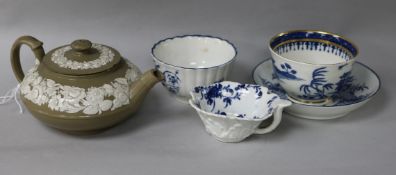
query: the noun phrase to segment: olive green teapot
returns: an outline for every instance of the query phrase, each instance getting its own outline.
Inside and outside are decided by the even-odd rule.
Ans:
[[[138,109],[147,93],[155,84],[163,79],[163,75],[155,70],[150,70],[143,74],[136,66],[121,56],[117,50],[105,45],[93,43],[87,40],[78,40],[74,41],[69,45],[65,45],[54,49],[45,54],[44,50],[42,46],[42,42],[30,36],[22,36],[16,40],[12,47],[11,54],[11,61],[13,70],[16,77],[20,84],[20,96],[23,102],[30,112],[38,119],[50,126],[67,132],[80,134],[85,133],[93,133],[110,127],[126,119]],[[25,75],[21,67],[19,51],[22,45],[26,45],[31,48],[36,58],[36,64]]]

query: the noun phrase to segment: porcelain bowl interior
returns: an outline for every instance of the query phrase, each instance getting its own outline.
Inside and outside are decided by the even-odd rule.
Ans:
[[[194,105],[208,114],[211,114],[218,117],[228,117],[249,120],[263,120],[271,116],[274,109],[278,104],[280,99],[278,95],[269,92],[267,88],[263,86],[224,81],[210,85],[206,87],[196,87],[191,94]]]
[[[229,42],[223,39],[215,37],[210,36],[194,35],[188,35],[184,36],[179,36],[163,40],[154,45],[152,52],[154,59],[161,62],[172,65],[176,67],[191,68],[207,68],[217,66],[224,64],[233,60],[236,55],[236,50],[234,46]]]
[[[350,61],[354,59],[358,53],[358,49],[354,44],[343,37],[338,35],[326,32],[320,31],[301,30],[297,30],[278,34],[272,38],[269,44],[269,47],[272,53],[286,59],[296,62],[307,64],[324,64],[322,65],[331,64],[340,64]]]
[[[189,100],[191,91],[198,86],[206,86],[216,82],[226,80],[230,69],[236,57],[237,52],[235,47],[228,41],[217,37],[201,35],[187,35],[183,36],[178,36],[162,40],[153,46],[152,50],[152,54],[156,67],[164,76],[163,86],[178,100],[185,103]]]

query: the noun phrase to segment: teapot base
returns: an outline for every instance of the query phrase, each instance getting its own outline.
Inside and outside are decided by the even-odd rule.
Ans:
[[[103,132],[113,127],[114,126],[110,126],[110,127],[94,130],[79,131],[65,130],[54,128],[52,129],[55,129],[67,134],[80,136],[84,136],[95,135]]]

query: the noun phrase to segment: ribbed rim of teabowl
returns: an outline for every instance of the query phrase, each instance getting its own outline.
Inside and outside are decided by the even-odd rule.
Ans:
[[[316,30],[290,30],[292,31],[283,32],[278,34],[271,38],[269,44],[269,48],[271,52],[284,59],[293,62],[300,64],[317,65],[335,65],[344,64],[355,61],[355,59],[358,54],[358,49],[355,44],[348,39],[342,36],[332,33],[324,31]],[[333,63],[329,64],[318,64],[306,62],[299,62],[282,56],[278,54],[276,50],[278,47],[288,43],[298,42],[299,41],[310,41],[317,42],[333,46],[339,48],[343,50],[350,55],[350,59],[344,62]]]
[[[209,35],[195,34],[191,34],[193,35],[183,35],[171,37],[166,38],[161,40],[154,44],[151,50],[151,54],[154,60],[166,65],[168,65],[174,67],[186,69],[208,69],[218,67],[222,67],[220,66],[226,65],[232,62],[236,59],[237,53],[238,53],[236,48],[234,44],[227,40],[220,37],[217,37]],[[157,47],[162,44],[166,42],[168,42],[174,39],[178,39],[189,38],[187,37],[206,38],[216,39],[225,43],[232,47],[234,51],[234,55],[230,59],[223,63],[218,65],[206,67],[199,67],[201,68],[195,67],[190,67],[182,66],[171,64],[162,60],[158,57],[154,53]]]

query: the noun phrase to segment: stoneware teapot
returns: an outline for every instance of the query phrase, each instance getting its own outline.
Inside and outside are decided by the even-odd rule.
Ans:
[[[39,120],[52,127],[71,133],[79,134],[90,133],[94,133],[110,127],[126,119],[138,109],[148,91],[158,82],[163,79],[163,75],[155,70],[150,70],[143,74],[136,66],[121,56],[117,50],[105,45],[93,43],[87,40],[75,40],[69,45],[65,45],[54,49],[45,54],[44,50],[42,46],[42,42],[30,36],[22,36],[16,40],[12,47],[11,54],[11,61],[13,70],[16,77],[20,84],[20,96],[27,109]],[[36,64],[25,75],[21,67],[19,51],[22,45],[26,45],[31,48],[36,58]]]

